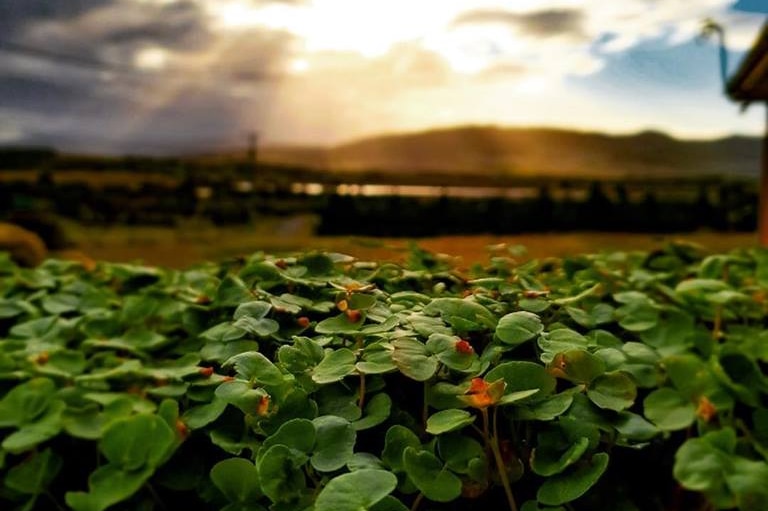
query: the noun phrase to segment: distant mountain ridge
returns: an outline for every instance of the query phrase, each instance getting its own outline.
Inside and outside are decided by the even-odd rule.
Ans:
[[[601,178],[682,176],[687,177],[706,176],[757,177],[760,166],[761,139],[757,137],[733,136],[711,140],[681,140],[657,131],[645,131],[629,135],[618,135],[547,128],[507,128],[491,126],[463,126],[410,133],[376,136],[331,147],[269,146],[259,150],[260,161],[345,171],[375,170],[394,173],[405,172],[475,174],[515,176],[592,177]]]

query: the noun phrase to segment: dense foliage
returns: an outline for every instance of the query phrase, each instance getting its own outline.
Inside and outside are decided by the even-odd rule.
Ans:
[[[768,283],[768,251],[752,249],[707,256],[695,247],[677,244],[649,253],[615,253],[516,263],[511,252],[498,248],[486,267],[461,270],[446,259],[415,249],[408,264],[362,262],[343,255],[310,253],[280,259],[262,253],[240,260],[176,271],[133,265],[102,263],[93,268],[53,259],[34,269],[19,268],[7,258],[0,260],[0,503],[1,509],[173,509],[385,511],[425,509],[618,510],[768,509],[768,332],[765,318]]]

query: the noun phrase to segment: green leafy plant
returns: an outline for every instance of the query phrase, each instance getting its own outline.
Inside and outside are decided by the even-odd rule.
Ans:
[[[606,509],[734,509],[756,511],[768,508],[768,400],[766,312],[768,296],[768,251],[750,248],[712,256],[693,246],[673,244],[649,253],[606,253],[519,263],[499,255],[470,270],[416,248],[406,265],[360,261],[342,254],[309,253],[278,257],[265,254],[178,271],[134,265],[100,263],[90,270],[75,263],[51,260],[34,269],[23,269],[0,257],[0,505],[5,509],[161,509],[180,506],[228,510],[395,511],[425,509],[593,510]]]

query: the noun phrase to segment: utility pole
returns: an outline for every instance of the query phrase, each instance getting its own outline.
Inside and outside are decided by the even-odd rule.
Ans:
[[[251,165],[255,168],[257,164],[257,152],[258,132],[254,131],[248,132],[248,143],[247,158]]]

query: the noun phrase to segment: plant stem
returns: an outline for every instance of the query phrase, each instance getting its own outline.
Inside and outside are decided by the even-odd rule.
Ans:
[[[145,485],[151,495],[153,500],[157,505],[160,510],[165,511],[167,508],[162,500],[159,495],[151,484],[148,481]]]
[[[360,379],[360,383],[359,394],[358,407],[362,410],[365,402],[366,384],[365,373],[359,373]]]
[[[416,511],[424,497],[423,493],[419,493],[415,499],[414,500],[411,506],[410,511]]]
[[[498,408],[494,406],[493,425],[493,434],[490,440],[491,447],[508,503],[510,511],[516,511],[518,510],[512,491],[507,471],[500,450],[498,442],[497,421],[497,414]],[[487,429],[487,411],[483,408],[484,416],[484,424]]]
[[[712,336],[715,341],[718,341],[720,337],[722,326],[722,305],[717,305],[715,309],[714,325],[713,327]]]
[[[58,511],[66,511],[65,508],[60,505],[53,494],[48,490],[44,490],[43,494],[50,500]]]
[[[489,430],[489,420],[487,408],[480,408],[481,413],[483,422],[483,436],[485,444],[486,450],[490,449],[491,443],[491,438]]]

